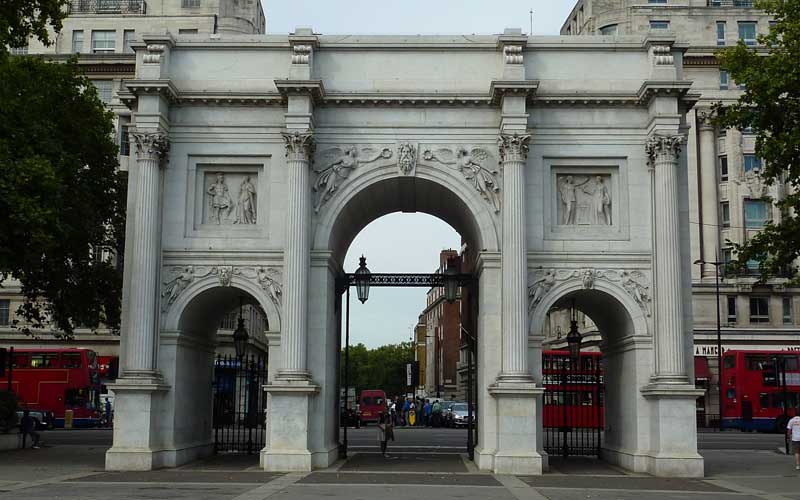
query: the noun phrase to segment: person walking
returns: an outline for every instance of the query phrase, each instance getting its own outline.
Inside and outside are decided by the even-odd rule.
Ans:
[[[795,469],[800,471],[800,416],[795,416],[788,421],[786,433],[791,440],[791,449],[795,458]],[[800,412],[799,408],[797,412]]]
[[[441,415],[442,411],[440,402],[438,400],[433,403],[432,407],[432,411],[433,427],[437,428],[441,426]]]
[[[380,445],[382,457],[388,458],[387,448],[388,442],[390,439],[394,442],[394,435],[393,426],[388,415],[385,413],[381,413],[377,429],[377,437]]]
[[[408,421],[410,405],[410,399],[406,398],[403,405],[403,425],[405,426],[409,425],[409,419]]]
[[[24,446],[26,435],[30,435],[32,440],[32,449],[39,449],[40,434],[35,430],[36,422],[34,418],[30,416],[29,410],[23,410],[23,416],[20,422],[20,431],[23,436],[23,449]]]
[[[429,400],[425,398],[425,402],[423,408],[423,413],[424,425],[429,428],[432,424],[431,420],[432,412],[432,406]]]

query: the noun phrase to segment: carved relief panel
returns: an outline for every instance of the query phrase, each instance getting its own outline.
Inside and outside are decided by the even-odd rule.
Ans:
[[[627,162],[623,159],[567,159],[545,158],[546,173],[544,187],[544,206],[545,238],[559,240],[623,240],[629,238],[629,226],[627,176],[626,170]]]
[[[244,225],[255,224],[257,219],[258,172],[236,172],[212,171],[208,170],[203,172],[204,178],[203,186],[205,187],[202,217],[202,224],[215,224],[219,225],[240,224]]]

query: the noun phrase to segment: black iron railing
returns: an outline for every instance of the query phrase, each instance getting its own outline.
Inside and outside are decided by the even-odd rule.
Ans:
[[[753,0],[707,0],[707,5],[710,7],[730,7],[753,8]]]
[[[70,3],[69,10],[69,14],[146,14],[146,2],[143,0],[74,0]]]
[[[224,453],[256,454],[264,447],[266,434],[265,412],[266,408],[266,396],[262,388],[267,380],[267,364],[265,358],[252,356],[240,358],[232,356],[217,356],[214,366],[213,401],[213,421],[215,452]]]

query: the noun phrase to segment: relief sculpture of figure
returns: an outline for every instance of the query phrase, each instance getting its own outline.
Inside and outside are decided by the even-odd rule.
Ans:
[[[313,189],[318,195],[314,208],[315,212],[318,212],[323,203],[329,199],[337,189],[340,183],[348,177],[351,171],[358,166],[357,149],[355,146],[347,146],[337,159],[329,164],[323,169],[317,171],[318,176],[314,184]],[[337,149],[334,151],[341,151]]]
[[[461,147],[456,150],[457,169],[464,175],[467,180],[470,180],[476,189],[493,207],[495,212],[500,212],[500,198],[498,194],[500,189],[494,176],[499,172],[491,171],[483,167],[480,163],[488,158],[488,153],[481,149],[474,149],[470,152],[465,148]]]
[[[582,188],[585,193],[592,196],[592,208],[595,225],[611,225],[611,200],[609,192],[605,183],[601,176],[596,176],[594,188],[590,189]]]
[[[229,215],[232,208],[232,201],[228,192],[228,187],[225,181],[224,176],[221,172],[216,174],[216,181],[208,187],[207,192],[210,196],[210,217],[211,221],[221,225],[223,217]]]
[[[588,179],[576,185],[572,176],[568,175],[563,183],[559,186],[559,190],[563,207],[562,225],[576,225],[576,219],[577,199],[576,190],[588,181]]]
[[[240,224],[256,224],[256,202],[255,204],[256,191],[253,185],[250,181],[250,176],[246,175],[243,180],[240,187],[239,198],[236,210],[236,219],[235,223]]]
[[[635,276],[625,270],[622,275],[621,285],[642,308],[647,316],[650,316],[649,302],[650,298],[648,292],[648,288],[637,281],[636,282]]]
[[[171,280],[164,283],[165,287],[161,297],[167,299],[163,305],[164,310],[167,310],[175,301],[178,297],[194,279],[194,269],[191,267],[185,267],[183,271],[178,274]]]
[[[555,271],[551,269],[547,271],[543,277],[530,284],[528,288],[528,293],[530,301],[530,310],[533,310],[550,290],[556,282]]]

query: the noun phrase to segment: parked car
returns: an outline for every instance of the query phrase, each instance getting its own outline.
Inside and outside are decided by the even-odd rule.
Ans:
[[[468,409],[467,403],[459,403],[461,402],[451,405],[449,413],[449,418],[450,426],[454,427],[458,427],[467,426],[469,422],[469,418]]]
[[[343,407],[340,418],[340,423],[349,427],[360,428],[360,422],[359,413],[357,409],[344,409]]]
[[[34,420],[36,430],[50,430],[55,428],[55,418],[53,412],[36,410],[29,410],[29,414]],[[19,425],[23,416],[23,410],[17,410],[17,421]]]

